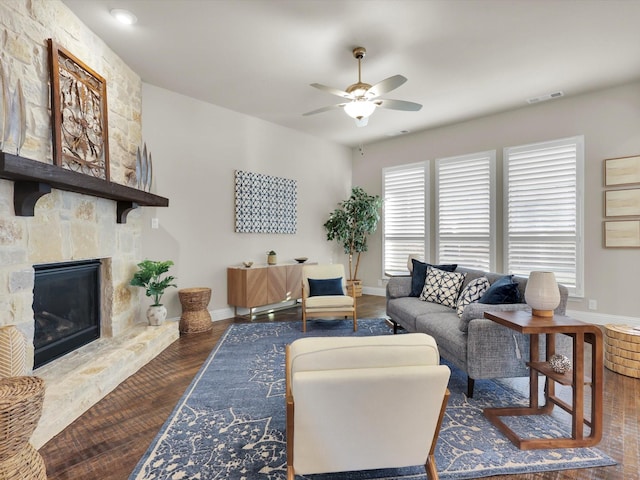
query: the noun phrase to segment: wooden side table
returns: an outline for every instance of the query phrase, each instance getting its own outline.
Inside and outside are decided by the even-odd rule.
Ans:
[[[618,373],[635,378],[640,378],[640,330],[627,325],[617,325],[609,324],[605,326],[605,354],[604,363],[607,368]]]
[[[211,296],[211,288],[194,288],[182,289],[178,291],[179,297],[182,307],[182,314],[179,323],[179,331],[182,333],[198,333],[211,330],[213,326],[211,317],[207,309]]]
[[[527,364],[530,369],[530,378],[529,407],[488,408],[484,410],[485,416],[521,450],[538,449],[586,447],[595,445],[600,441],[602,433],[603,383],[603,361],[602,332],[599,327],[564,316],[542,317],[532,316],[529,312],[516,311],[514,312],[485,312],[486,318],[530,337],[530,360]],[[519,436],[504,423],[500,417],[505,416],[523,416],[549,414],[556,405],[570,414],[572,419],[572,430],[571,437],[561,438],[523,438]],[[573,370],[560,374],[554,371],[547,362],[555,352],[555,336],[558,332],[573,337]],[[555,396],[555,383],[571,386],[573,395],[571,405]],[[592,344],[592,351],[590,379],[585,375],[584,362],[584,343]],[[589,420],[584,417],[584,385],[591,385],[591,414]],[[538,405],[538,374],[544,375],[547,380],[544,405]],[[539,360],[539,334],[546,334],[546,363]],[[584,424],[591,428],[588,436],[584,435]]]

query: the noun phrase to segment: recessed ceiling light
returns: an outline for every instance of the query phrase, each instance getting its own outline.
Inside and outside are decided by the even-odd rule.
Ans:
[[[118,8],[110,10],[111,15],[115,18],[121,23],[128,25],[134,25],[137,21],[137,17],[131,12],[125,9],[116,9]]]

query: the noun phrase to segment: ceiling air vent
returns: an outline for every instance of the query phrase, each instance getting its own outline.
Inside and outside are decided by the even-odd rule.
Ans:
[[[536,97],[530,98],[526,101],[530,104],[533,104],[542,102],[562,97],[565,94],[561,91],[558,91],[547,94]]]

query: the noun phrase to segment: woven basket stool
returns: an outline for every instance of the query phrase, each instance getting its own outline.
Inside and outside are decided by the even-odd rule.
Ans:
[[[213,328],[211,317],[207,309],[211,296],[211,288],[194,288],[182,289],[178,291],[179,297],[182,307],[182,313],[179,324],[179,331],[182,333],[198,333],[208,331]]]
[[[29,376],[19,376],[0,379],[0,480],[46,480],[46,468],[42,457],[29,442],[30,438],[36,427],[41,415],[45,390],[44,382],[41,378]]]

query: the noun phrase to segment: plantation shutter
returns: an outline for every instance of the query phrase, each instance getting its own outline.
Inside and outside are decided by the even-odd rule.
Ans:
[[[583,146],[584,141],[582,136],[530,145],[506,148],[504,152],[505,212],[505,261],[508,272],[528,276],[532,270],[553,271],[558,282],[564,284],[572,295],[582,295],[582,224],[581,220],[582,190],[582,175],[584,159]]]
[[[495,265],[494,218],[494,180],[495,150],[468,155],[436,160],[436,237],[438,257],[438,263],[454,263],[487,271],[493,271]]]
[[[426,234],[426,187],[428,162],[398,167],[383,168],[383,194],[384,200],[383,209],[384,213],[383,220],[384,235],[383,240],[383,275],[394,274],[407,274],[407,260],[409,254],[417,254],[424,258],[426,254],[425,240]]]

